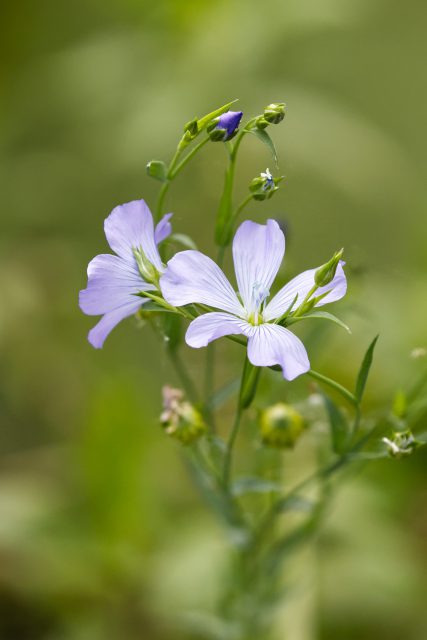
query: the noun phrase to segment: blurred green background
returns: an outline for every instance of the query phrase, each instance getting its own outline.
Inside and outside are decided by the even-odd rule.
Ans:
[[[83,316],[77,305],[78,290],[86,286],[86,265],[94,255],[107,251],[101,223],[115,205],[143,196],[153,206],[158,186],[145,176],[145,163],[153,157],[170,159],[184,122],[237,97],[247,117],[259,113],[271,101],[286,101],[290,112],[284,124],[271,128],[287,184],[270,202],[252,204],[246,215],[260,221],[268,215],[284,219],[289,227],[284,276],[318,265],[344,245],[349,266],[350,293],[337,311],[354,329],[351,337],[337,329],[302,327],[314,368],[351,385],[364,349],[378,330],[381,336],[367,400],[374,412],[389,406],[395,390],[411,382],[427,368],[427,358],[410,358],[412,349],[427,346],[426,326],[427,220],[425,213],[426,2],[417,0],[285,0],[256,1],[136,0],[23,1],[2,3],[0,19],[1,122],[0,339],[0,632],[1,640],[167,640],[180,638],[179,617],[184,611],[212,610],[225,544],[223,534],[205,510],[191,486],[178,447],[164,436],[158,424],[161,384],[177,382],[164,353],[147,328],[140,330],[132,319],[117,327],[101,352],[91,349],[85,335],[96,319]],[[292,589],[278,621],[279,637],[306,640],[356,639],[421,640],[426,637],[427,513],[426,452],[401,461],[385,460],[365,469],[341,487],[319,540],[305,549],[289,572]],[[174,212],[174,229],[191,234],[203,251],[212,252],[213,221],[226,157],[221,143],[206,147],[173,185],[166,208]],[[235,190],[243,198],[250,178],[273,164],[266,149],[253,139],[244,141]],[[303,396],[308,380],[286,385],[275,376],[257,402]],[[221,344],[219,382],[236,375],[240,347]],[[299,474],[313,453],[309,435],[294,455],[286,453],[283,465]],[[204,364],[202,352],[182,351],[196,375]]]

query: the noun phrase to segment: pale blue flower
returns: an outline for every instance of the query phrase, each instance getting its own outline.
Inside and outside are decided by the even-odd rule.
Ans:
[[[191,250],[178,253],[168,263],[167,268],[160,280],[160,286],[165,300],[172,305],[180,306],[192,303],[203,304],[218,310],[203,314],[191,322],[186,333],[186,341],[189,346],[199,348],[222,336],[242,334],[248,338],[248,359],[254,366],[263,366],[281,365],[284,378],[291,380],[309,370],[310,365],[304,345],[291,331],[277,322],[288,310],[295,310],[300,306],[314,285],[314,276],[316,269],[305,271],[292,280],[270,299],[270,289],[277,274],[285,252],[285,237],[276,221],[268,220],[266,226],[245,220],[239,227],[233,240],[233,255],[238,294],[217,264],[199,251]],[[339,262],[334,279],[327,286],[318,288],[315,297],[327,293],[315,306],[320,306],[342,298],[346,292],[346,280],[343,269],[344,262]]]
[[[88,335],[88,341],[96,348],[101,348],[106,338],[113,328],[123,319],[137,312],[149,299],[138,296],[139,292],[156,290],[155,281],[164,270],[157,246],[163,240],[171,233],[170,213],[165,215],[155,228],[152,215],[144,200],[137,200],[116,207],[106,219],[104,223],[104,229],[107,240],[111,248],[118,255],[104,254],[96,256],[88,265],[88,284],[86,289],[80,291],[79,298],[80,307],[87,315],[104,315]]]

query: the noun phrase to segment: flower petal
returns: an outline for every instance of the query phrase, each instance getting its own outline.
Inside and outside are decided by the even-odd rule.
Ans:
[[[244,311],[235,292],[223,272],[215,262],[201,252],[194,250],[187,250],[178,253],[169,261],[165,272],[160,279],[160,287],[166,301],[175,306],[181,306],[192,303],[205,304],[238,315],[243,315]]]
[[[265,323],[252,328],[249,335],[248,348],[248,358],[253,365],[258,366],[270,366],[279,364],[282,368],[283,372],[283,377],[288,380],[292,380],[298,376],[308,371],[310,366],[307,354],[304,346],[300,339],[287,329],[275,324],[267,324]]]
[[[169,213],[164,215],[155,228],[154,235],[155,243],[158,245],[171,234],[172,230],[172,226],[169,221],[173,214]]]
[[[107,239],[110,246],[119,256],[126,260],[134,261],[133,248],[142,248],[147,258],[159,271],[163,271],[163,266],[158,251],[154,236],[154,227],[152,215],[144,200],[141,199],[117,206],[106,219],[104,224],[104,228]]]
[[[95,257],[88,265],[88,284],[86,289],[80,291],[79,298],[80,307],[85,314],[92,315],[100,315],[110,312],[131,302],[141,304],[141,299],[134,297],[140,291],[155,289],[152,285],[147,284],[141,277],[135,265],[117,256],[109,254],[102,254]]]
[[[116,309],[105,314],[97,324],[90,331],[88,335],[88,339],[91,345],[96,348],[102,348],[104,342],[106,338],[115,326],[123,319],[137,312],[141,305],[145,301],[136,299],[135,302],[130,302]]]
[[[206,347],[211,341],[226,335],[235,335],[243,333],[247,323],[241,319],[227,313],[215,312],[211,312],[202,315],[193,320],[189,326],[185,337],[187,344],[194,348]]]
[[[285,238],[277,222],[273,220],[268,220],[266,225],[257,224],[251,221],[245,221],[239,226],[233,241],[233,259],[238,286],[245,308],[249,311],[253,311],[254,286],[267,292],[272,284],[281,264],[285,250]]]
[[[302,303],[305,297],[314,285],[314,276],[317,269],[311,269],[300,274],[285,285],[272,299],[265,308],[263,314],[264,320],[269,321],[278,318],[286,312],[297,294],[299,295],[292,308],[295,309]],[[345,274],[343,269],[344,261],[339,262],[334,279],[328,285],[318,288],[315,294],[317,296],[329,291],[331,292],[314,306],[322,306],[340,299],[345,295],[347,288],[347,283]]]

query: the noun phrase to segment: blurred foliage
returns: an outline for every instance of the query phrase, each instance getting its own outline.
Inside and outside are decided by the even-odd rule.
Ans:
[[[199,505],[175,446],[165,438],[158,424],[161,384],[177,382],[160,345],[155,343],[149,329],[130,320],[115,330],[102,351],[96,353],[85,340],[93,321],[78,310],[77,291],[85,285],[85,266],[93,256],[106,250],[101,224],[114,205],[142,196],[153,205],[157,186],[145,174],[145,163],[153,157],[169,159],[184,122],[238,96],[247,115],[259,113],[268,102],[285,100],[290,108],[285,123],[273,131],[286,186],[270,201],[253,203],[246,214],[261,221],[267,215],[281,218],[288,228],[285,276],[324,262],[338,247],[345,245],[351,291],[340,314],[353,329],[352,337],[330,326],[301,327],[315,368],[350,384],[366,346],[379,329],[381,336],[365,402],[374,410],[392,404],[395,388],[408,388],[427,369],[427,358],[410,358],[412,349],[426,346],[425,157],[424,108],[427,5],[421,0],[409,0],[405,5],[391,0],[272,0],[264,5],[251,0],[205,3],[192,0],[77,0],[73,2],[4,2],[0,10],[1,129],[0,150],[2,209],[0,236],[0,639],[13,640],[179,639],[177,615],[188,609],[210,608],[223,573],[223,535]],[[294,640],[372,638],[420,640],[427,636],[425,615],[427,514],[426,452],[422,450],[407,459],[377,462],[341,488],[321,537],[285,568],[296,579],[279,623],[281,634]],[[225,165],[223,145],[211,145],[180,178],[167,199],[177,232],[190,233],[204,250],[211,250],[218,189]],[[311,384],[305,379],[287,385],[273,375],[264,377],[258,406],[301,398]],[[236,183],[244,196],[249,181],[272,161],[256,140],[247,140]],[[315,435],[306,434],[293,453],[283,454],[286,481],[303,474],[313,460]],[[232,377],[240,347],[221,344],[218,382]],[[197,375],[202,366],[203,354],[187,350],[183,353]],[[425,430],[425,412],[421,411],[414,429]]]

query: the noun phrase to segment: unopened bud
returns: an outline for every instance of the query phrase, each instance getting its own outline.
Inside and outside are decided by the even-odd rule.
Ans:
[[[326,263],[317,269],[314,276],[315,284],[319,287],[326,286],[334,279],[337,268],[341,260],[343,253],[344,249],[339,250],[341,251],[336,252],[332,258]]]
[[[263,442],[269,446],[279,448],[292,448],[302,433],[304,428],[304,422],[302,416],[292,407],[284,403],[278,403],[263,410],[260,415],[260,428]]]
[[[244,112],[239,111],[239,112],[228,111],[212,121],[207,127],[208,135],[212,141],[227,141],[234,137],[237,133],[240,122]]]
[[[277,124],[281,122],[284,118],[286,113],[286,107],[285,103],[272,103],[265,108],[264,113],[264,119],[270,124]]]
[[[189,134],[192,138],[194,138],[198,135],[199,131],[198,125],[198,121],[197,117],[195,117],[184,126],[184,132]]]
[[[182,391],[168,386],[164,386],[162,391],[163,395],[163,411],[160,418],[161,423],[166,433],[184,444],[189,444],[193,442],[203,435],[206,431],[206,426],[200,413],[192,404],[184,400],[184,395]]]

